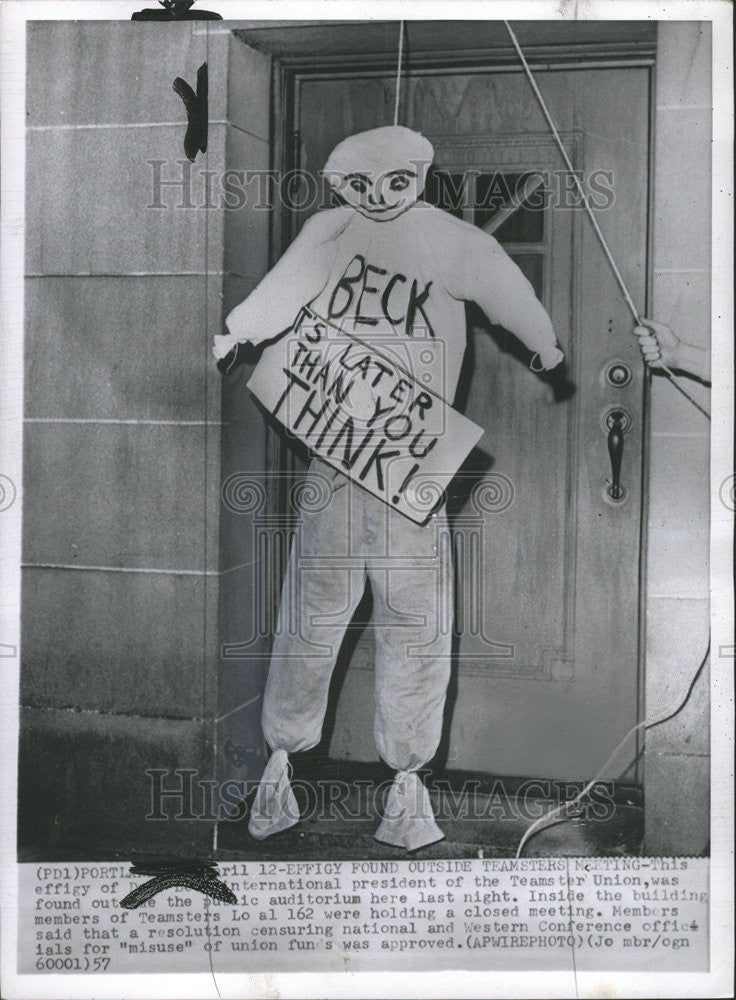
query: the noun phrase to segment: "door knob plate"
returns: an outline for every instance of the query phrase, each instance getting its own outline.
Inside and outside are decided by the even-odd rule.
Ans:
[[[601,428],[606,435],[618,422],[622,433],[626,434],[631,429],[632,423],[632,419],[630,413],[625,409],[619,406],[615,405],[607,408],[601,413]]]

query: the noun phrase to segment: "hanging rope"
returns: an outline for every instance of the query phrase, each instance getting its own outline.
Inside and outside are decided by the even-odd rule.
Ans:
[[[398,125],[401,79],[403,50],[404,32],[404,21],[401,20],[399,26],[398,59],[396,79],[395,90],[395,97],[394,118],[393,122],[394,126]]]
[[[508,21],[503,21],[547,122],[553,134],[567,168],[573,178],[587,213],[616,279],[637,325],[643,325],[641,318],[622,276],[618,268],[579,178],[573,167],[565,147],[517,39]],[[664,362],[660,361],[658,366],[665,374],[676,388],[710,421],[710,415],[681,384],[677,377]]]

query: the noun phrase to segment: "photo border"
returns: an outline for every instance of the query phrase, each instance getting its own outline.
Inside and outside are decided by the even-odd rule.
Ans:
[[[722,499],[725,483],[733,483],[733,186],[732,5],[698,0],[592,0],[560,4],[537,0],[493,3],[410,2],[297,2],[201,0],[200,6],[220,12],[228,20],[309,20],[431,19],[596,20],[709,20],[713,22],[712,305],[714,359],[712,393],[711,464],[712,733],[711,738],[711,972],[687,974],[608,972],[543,972],[524,972],[483,974],[462,972],[258,974],[189,974],[19,976],[17,972],[17,895],[16,828],[18,719],[20,554],[22,467],[25,175],[25,23],[30,20],[128,20],[133,12],[156,1],[78,0],[74,3],[4,0],[0,13],[2,20],[2,209],[0,290],[2,362],[0,370],[0,439],[4,490],[16,495],[3,513],[1,618],[2,694],[0,705],[2,732],[2,989],[6,997],[147,997],[153,994],[175,997],[237,996],[404,997],[409,989],[413,997],[558,997],[620,995],[631,997],[728,996],[732,985],[733,915],[733,581],[732,564],[733,512]]]

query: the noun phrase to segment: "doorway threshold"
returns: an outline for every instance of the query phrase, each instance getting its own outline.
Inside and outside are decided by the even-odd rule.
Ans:
[[[218,822],[216,856],[218,860],[250,859],[317,860],[401,859],[407,857],[407,851],[377,842],[374,837],[394,772],[381,763],[339,761],[305,755],[293,755],[292,785],[302,819],[293,827],[260,842],[251,838],[246,828],[255,786],[234,817]],[[501,777],[473,771],[421,771],[437,821],[446,839],[410,854],[418,858],[513,858],[526,831],[535,821],[576,796],[585,783]],[[639,856],[642,851],[644,828],[643,800],[640,786],[611,782],[597,784],[591,796],[567,812],[563,809],[524,844],[523,857],[606,857]]]

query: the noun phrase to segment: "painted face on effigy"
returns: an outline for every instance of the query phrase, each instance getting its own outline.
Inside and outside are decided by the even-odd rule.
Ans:
[[[416,172],[408,169],[398,169],[374,177],[370,174],[358,172],[347,175],[336,188],[346,203],[366,217],[381,221],[387,221],[395,218],[416,202],[419,196]]]
[[[395,219],[416,203],[424,188],[426,174],[433,157],[433,148],[430,142],[418,133],[400,126],[388,126],[349,136],[334,149],[325,166],[324,173],[330,184],[345,202],[366,218],[379,222]]]

